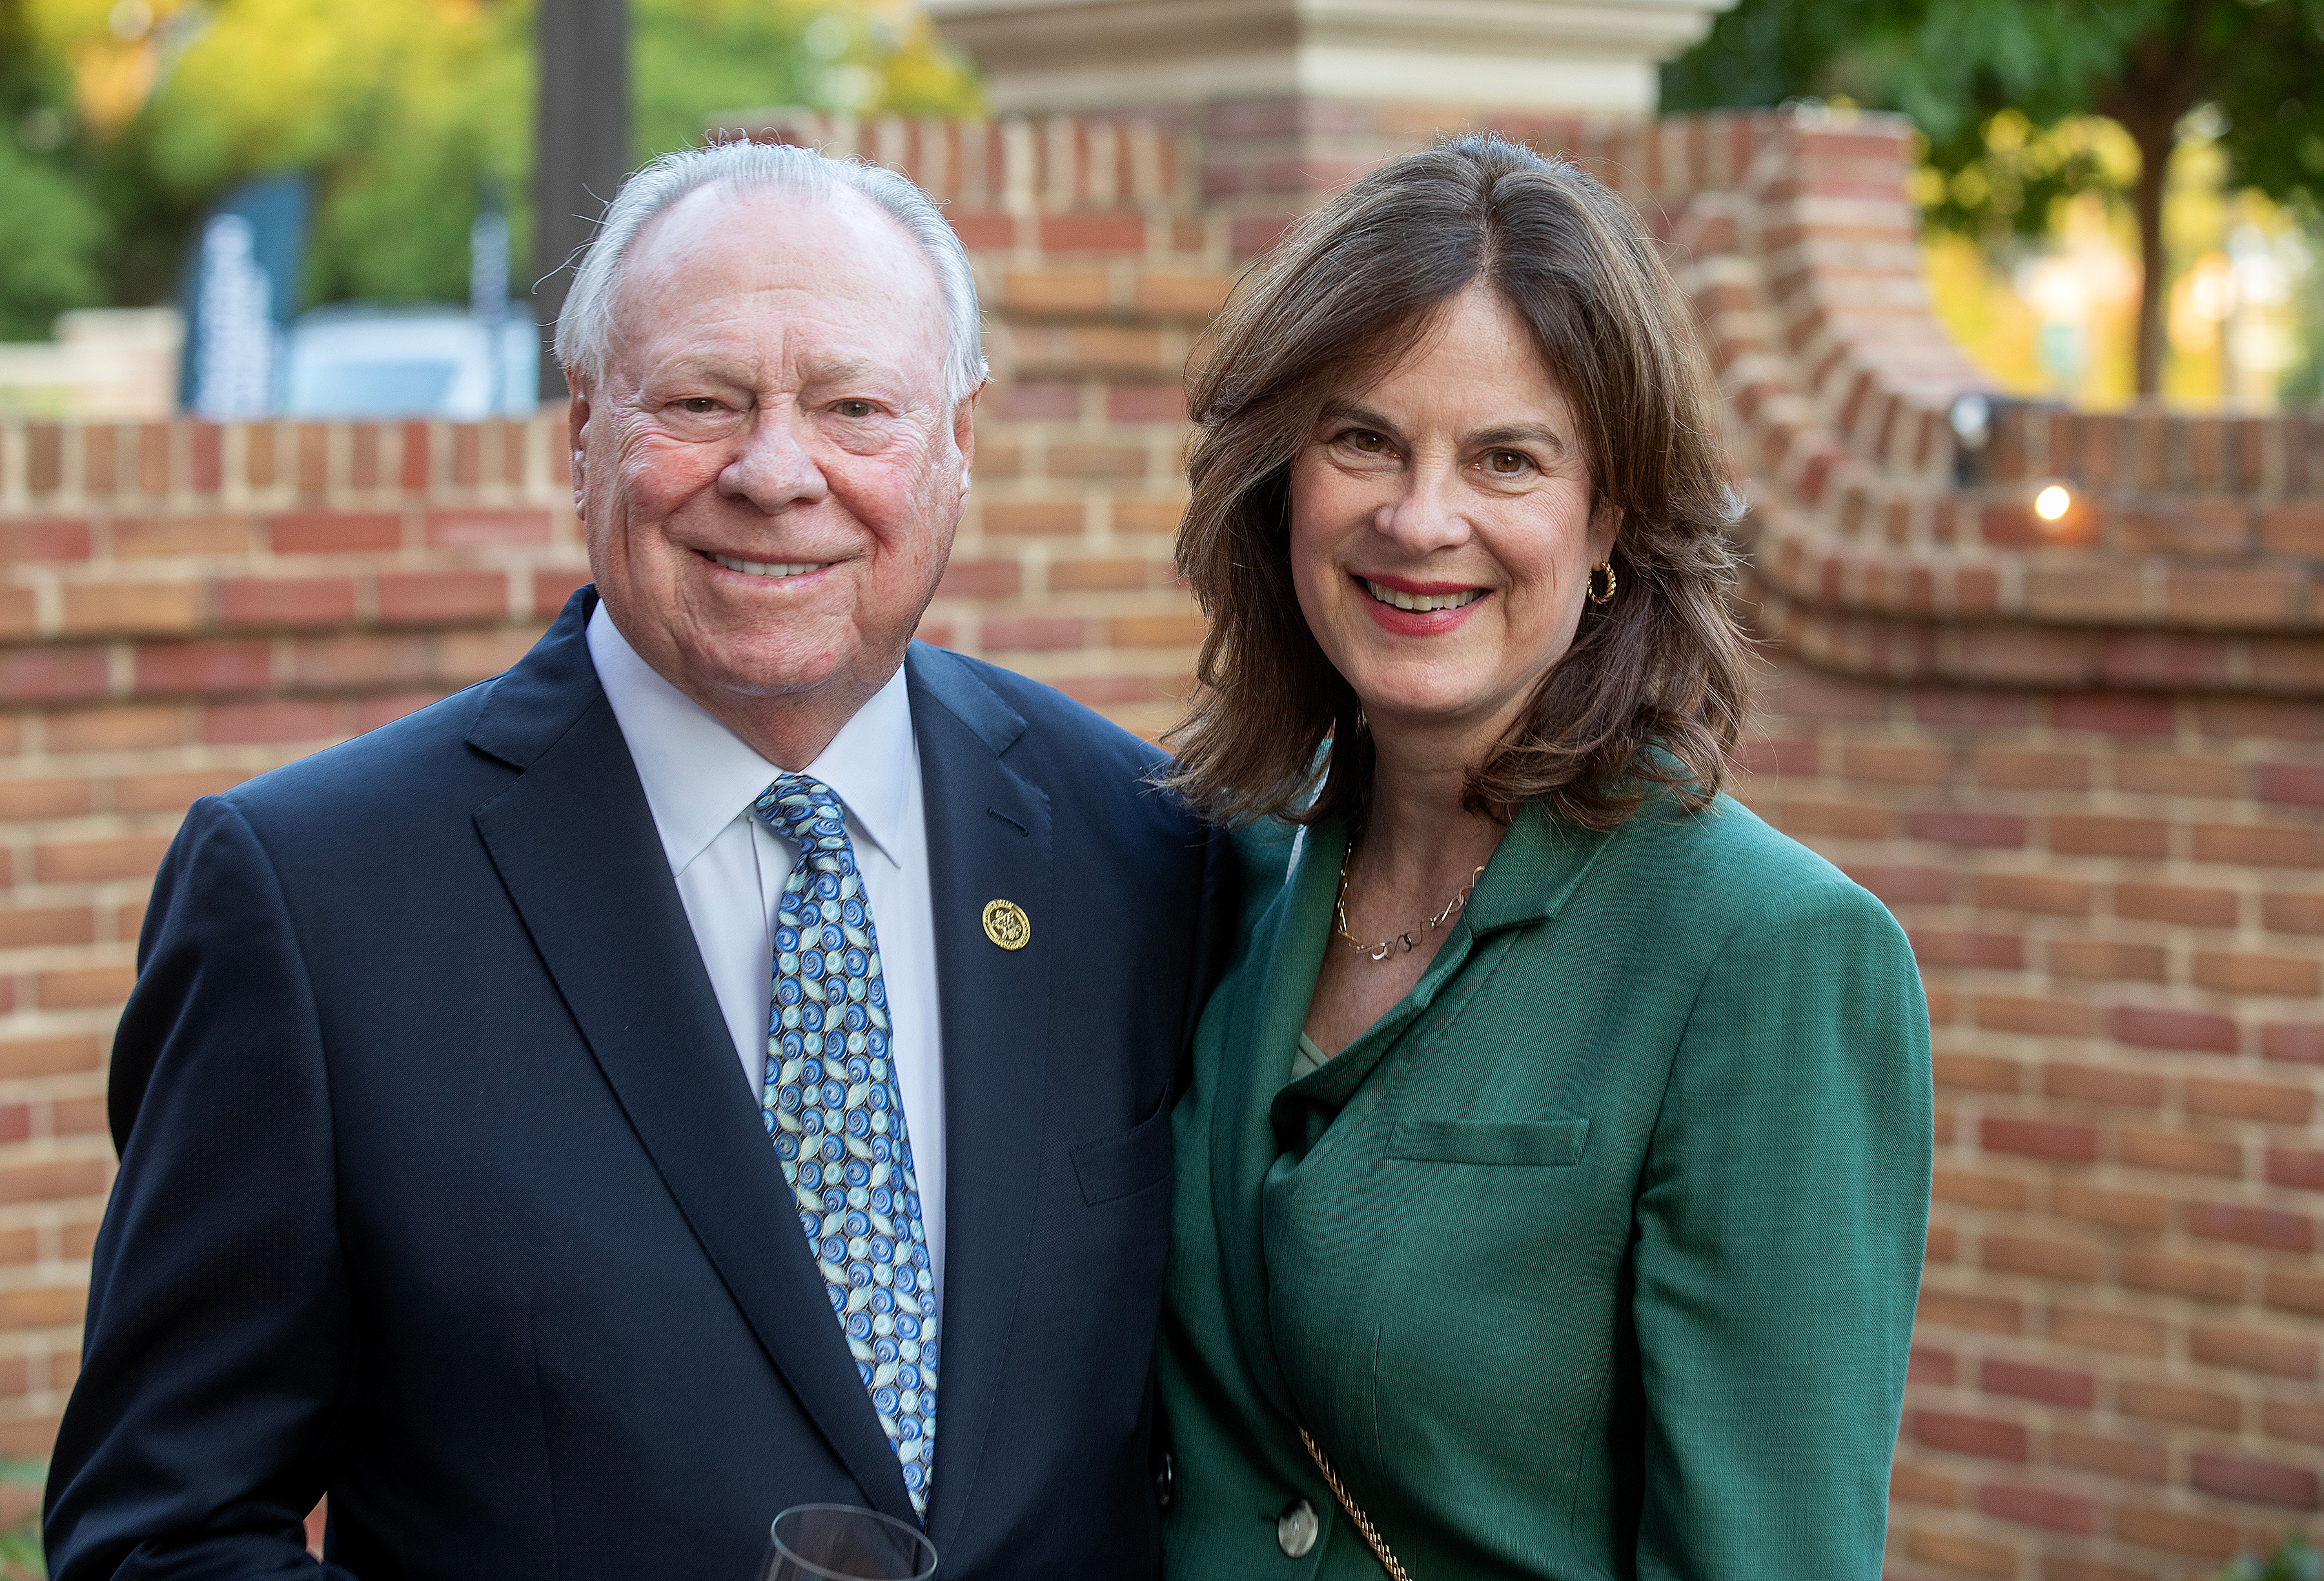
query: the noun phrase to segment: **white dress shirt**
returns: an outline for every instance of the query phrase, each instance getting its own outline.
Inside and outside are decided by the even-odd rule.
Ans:
[[[769,762],[636,655],[600,603],[586,631],[591,657],[636,766],[688,920],[754,1104],[762,1098],[772,972],[772,920],[798,849],[753,814],[752,802],[784,771]],[[922,783],[904,672],[900,670],[851,718],[805,772],[830,786],[841,800],[875,929],[890,1019],[890,1041],[939,1305],[943,1290],[945,1160],[937,985]]]

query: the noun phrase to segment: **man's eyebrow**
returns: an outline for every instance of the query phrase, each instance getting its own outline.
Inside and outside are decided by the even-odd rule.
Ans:
[[[891,365],[869,357],[842,356],[808,361],[802,370],[809,382],[820,384],[847,384],[863,380],[897,380],[899,373]]]

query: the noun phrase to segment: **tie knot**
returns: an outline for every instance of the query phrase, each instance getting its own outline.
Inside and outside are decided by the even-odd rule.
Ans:
[[[774,781],[753,803],[756,815],[804,849],[816,851],[848,849],[841,803],[831,787],[805,774],[785,774]]]

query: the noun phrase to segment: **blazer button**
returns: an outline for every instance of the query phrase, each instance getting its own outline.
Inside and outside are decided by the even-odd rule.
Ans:
[[[1277,1519],[1276,1529],[1278,1546],[1286,1557],[1296,1559],[1303,1558],[1314,1548],[1320,1531],[1320,1524],[1316,1512],[1309,1502],[1302,1497],[1286,1505]]]
[[[1159,1454],[1152,1474],[1152,1484],[1158,1511],[1167,1513],[1174,1507],[1176,1500],[1175,1458],[1167,1449]]]

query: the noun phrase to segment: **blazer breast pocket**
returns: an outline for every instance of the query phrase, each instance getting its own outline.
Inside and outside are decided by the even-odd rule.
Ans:
[[[1071,1151],[1071,1160],[1087,1206],[1094,1207],[1135,1195],[1169,1180],[1173,1157],[1170,1104],[1166,1100],[1154,1114],[1125,1132],[1084,1143]]]
[[[1508,1167],[1565,1168],[1581,1163],[1590,1123],[1586,1117],[1546,1122],[1495,1122],[1447,1119],[1405,1119],[1395,1123],[1388,1144],[1388,1158],[1403,1160]]]

